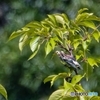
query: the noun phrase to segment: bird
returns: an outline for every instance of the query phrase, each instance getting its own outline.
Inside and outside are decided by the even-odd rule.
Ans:
[[[65,62],[65,65],[68,65],[69,68],[74,70],[77,75],[78,73],[77,69],[78,71],[78,69],[82,70],[83,68],[82,67],[74,57],[72,53],[70,54],[65,54],[64,51],[56,51],[56,53],[63,62]]]

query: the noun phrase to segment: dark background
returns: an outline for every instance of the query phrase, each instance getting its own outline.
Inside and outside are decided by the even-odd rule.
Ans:
[[[31,54],[29,47],[26,47],[23,52],[20,52],[18,46],[18,39],[13,40],[9,42],[7,42],[8,39],[11,33],[16,30],[21,28],[26,24],[30,22],[35,20],[39,21],[44,19],[47,15],[47,14],[58,13],[64,13],[68,15],[71,19],[75,18],[77,11],[81,8],[87,7],[92,12],[98,16],[100,16],[100,0],[0,0],[0,82],[6,89],[8,93],[8,99],[11,100],[46,100],[53,91],[56,90],[60,83],[60,81],[55,82],[54,86],[50,88],[50,83],[46,83],[46,84],[43,83],[43,79],[49,75],[53,74],[57,74],[57,73],[66,71],[66,70],[61,64],[56,56],[52,57],[52,52],[45,60],[45,56],[44,49],[41,48],[41,49],[38,54],[35,58],[29,61],[27,61],[28,58]],[[88,90],[98,92],[100,95],[100,68],[95,68],[92,75],[90,76],[89,81],[83,80],[82,83],[85,89]],[[96,55],[100,56],[100,44],[93,42],[93,43],[90,48],[90,52],[94,55],[96,54]]]

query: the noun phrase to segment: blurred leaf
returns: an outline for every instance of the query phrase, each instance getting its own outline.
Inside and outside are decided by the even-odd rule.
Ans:
[[[51,44],[49,40],[46,44],[45,49],[46,55],[48,55],[51,51],[53,49]]]
[[[98,66],[95,59],[93,58],[88,58],[87,60],[91,67],[92,66],[93,68],[94,65],[98,67]]]
[[[33,52],[34,52],[39,44],[38,42],[40,38],[39,36],[35,36],[37,37],[33,37],[33,38],[30,42],[30,47],[32,51]]]
[[[85,76],[83,75],[84,76],[80,75],[75,75],[72,79],[71,83],[74,84],[79,83],[77,82],[81,82],[79,81]]]
[[[64,89],[60,89],[58,90],[57,90],[51,94],[48,100],[61,100],[63,96]]]
[[[96,28],[95,24],[91,21],[82,21],[84,22],[80,22],[79,25],[82,25],[93,29],[97,29]]]
[[[55,77],[55,75],[52,75],[48,76],[48,77],[44,79],[44,83],[45,83],[52,80],[53,77]]]
[[[19,47],[20,51],[22,51],[25,45],[28,44],[29,40],[28,41],[28,36],[29,35],[25,34],[21,36],[19,42]]]
[[[0,94],[2,94],[5,98],[7,100],[7,93],[4,87],[0,84]]]
[[[29,60],[33,58],[37,53],[40,47],[40,46],[39,44],[33,53],[28,59]]]
[[[87,41],[83,41],[82,44],[84,50],[88,50],[87,49],[88,46]]]
[[[62,14],[56,14],[55,17],[58,23],[61,23],[63,25],[65,22],[62,16],[60,15]]]
[[[99,42],[100,34],[98,31],[94,31],[92,34],[96,41]]]
[[[56,42],[56,39],[54,38],[50,38],[50,43],[52,47],[52,49],[54,49],[56,44],[55,40]]]
[[[84,9],[80,9],[78,12],[78,14],[84,13],[83,12],[88,10],[88,8],[82,8]]]
[[[60,74],[56,75],[52,78],[51,85],[52,86],[56,80],[60,78],[65,78],[70,76],[66,73],[58,73]]]
[[[85,90],[83,88],[80,84],[76,84],[74,87],[75,91],[78,92],[85,92]]]
[[[64,87],[67,91],[72,92],[74,91],[73,84],[68,82],[64,79]]]
[[[73,45],[75,49],[76,50],[80,43],[79,39],[74,39],[73,44]]]
[[[17,30],[19,31],[14,31],[10,36],[8,41],[9,41],[21,35],[23,32],[22,30]]]
[[[89,99],[91,100],[100,100],[100,96],[94,96]]]
[[[55,15],[48,15],[48,16],[50,20],[53,24],[56,24],[56,20],[54,16]]]

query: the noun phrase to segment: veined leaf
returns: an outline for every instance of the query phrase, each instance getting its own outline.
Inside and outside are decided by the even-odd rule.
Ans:
[[[2,94],[5,98],[7,100],[7,93],[4,87],[0,84],[0,94]]]
[[[40,38],[41,37],[37,36],[33,38],[30,42],[30,47],[33,53],[37,48],[37,46],[40,44],[38,42]]]

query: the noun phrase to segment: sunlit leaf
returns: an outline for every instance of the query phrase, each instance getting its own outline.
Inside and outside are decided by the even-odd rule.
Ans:
[[[14,31],[9,38],[9,40],[7,41],[9,41],[21,35],[23,32],[22,30],[17,30],[19,31]]]
[[[95,59],[93,58],[88,58],[87,60],[91,67],[92,66],[93,68],[94,65],[98,67],[98,64],[97,64]]]
[[[100,32],[96,31],[95,30],[92,34],[96,41],[99,42],[100,34]]]
[[[84,76],[80,75],[75,75],[72,79],[71,83],[75,84],[79,82],[80,82],[80,80],[85,76],[83,75]]]
[[[78,14],[84,13],[83,12],[88,10],[88,8],[82,8],[84,9],[80,9],[78,12]]]
[[[83,41],[82,44],[84,50],[86,50],[88,46],[87,41]]]
[[[60,78],[65,78],[70,76],[66,73],[58,73],[60,74],[56,75],[52,78],[51,85],[52,86],[56,80]]]
[[[38,35],[37,37],[33,37],[33,38],[30,42],[30,47],[32,51],[33,52],[34,52],[39,44],[38,43],[38,42],[40,38]]]
[[[55,17],[58,23],[64,24],[65,22],[63,18],[60,14],[56,14]]]
[[[61,99],[63,96],[64,89],[61,89],[57,90],[51,94],[48,100],[61,100]]]
[[[48,15],[48,16],[50,20],[53,24],[56,24],[56,20],[54,16],[55,15]]]
[[[45,49],[46,55],[48,55],[51,51],[53,49],[51,44],[49,40],[46,44]]]
[[[93,29],[97,29],[96,28],[95,24],[91,21],[82,21],[84,22],[80,22],[79,25],[82,25]]]
[[[48,77],[44,79],[44,83],[45,83],[52,80],[53,77],[55,77],[55,75],[52,75],[48,76]]]
[[[20,38],[19,43],[19,47],[20,51],[22,51],[25,45],[28,44],[29,40],[28,39],[28,35],[27,34],[23,34]]]
[[[50,42],[53,50],[55,48],[56,42],[55,43],[56,39],[54,38],[50,38]]]
[[[5,98],[7,100],[7,93],[4,87],[0,84],[0,94],[2,94]]]
[[[40,47],[40,46],[39,44],[33,53],[28,59],[29,60],[33,58],[37,53]]]
[[[85,92],[85,91],[81,85],[82,84],[76,84],[74,87],[75,91],[80,92]]]

